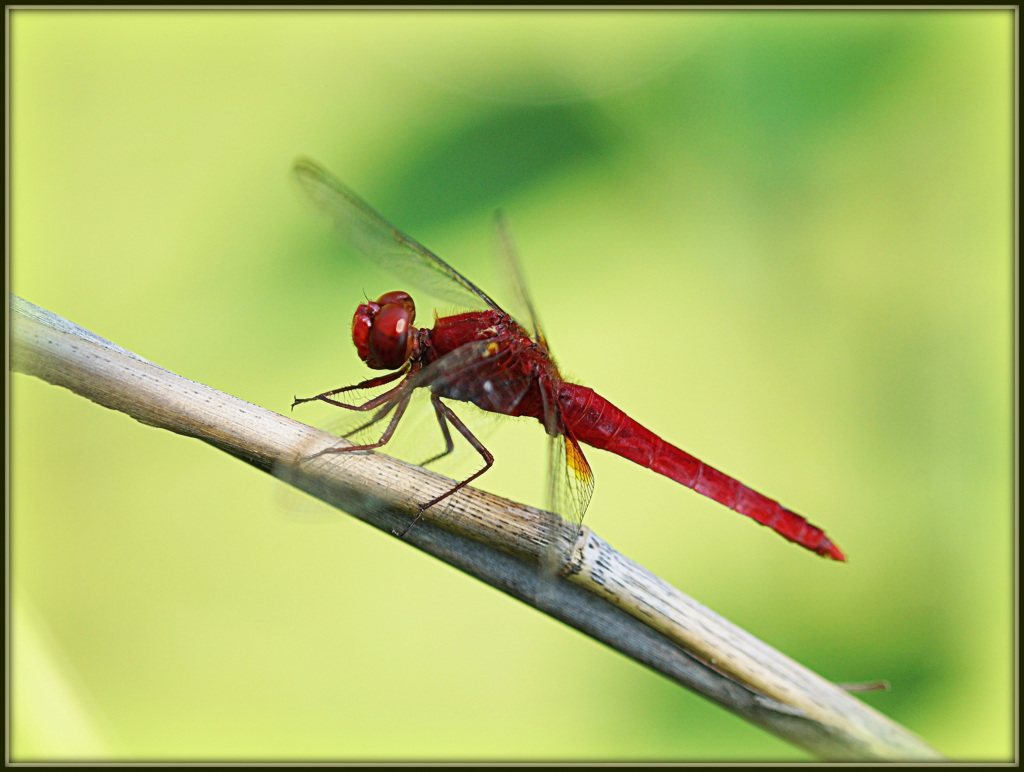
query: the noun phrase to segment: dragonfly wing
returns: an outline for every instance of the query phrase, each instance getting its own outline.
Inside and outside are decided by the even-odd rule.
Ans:
[[[534,341],[547,348],[547,343],[527,289],[507,220],[503,212],[499,211],[495,218],[495,232],[496,250],[503,269],[510,292],[512,315],[526,327]]]
[[[577,441],[569,433],[551,439],[550,473],[551,487],[551,509],[564,520],[574,525],[576,529],[573,535],[577,534],[589,504],[594,488],[594,478],[590,467]]]
[[[580,532],[582,521],[593,491],[594,479],[588,463],[582,453],[576,440],[566,433],[549,437],[549,496],[548,509],[552,514],[547,526],[547,545],[541,562],[543,575],[547,581],[543,582],[541,592],[550,592],[549,582],[555,579],[564,570]]]
[[[308,196],[318,209],[329,217],[339,235],[365,257],[394,276],[442,299],[468,309],[481,308],[501,309],[489,296],[436,255],[388,222],[354,192],[313,161],[301,158],[294,166],[294,174]]]
[[[484,409],[494,413],[511,414],[530,388],[533,380],[520,367],[514,367],[515,347],[492,340],[483,340],[466,344],[436,360],[414,376],[411,382],[414,387],[427,387],[442,397],[463,401],[473,401]]]

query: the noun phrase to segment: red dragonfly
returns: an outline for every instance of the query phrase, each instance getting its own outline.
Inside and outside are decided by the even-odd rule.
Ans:
[[[393,291],[358,306],[352,321],[352,337],[360,358],[372,369],[391,372],[308,398],[296,398],[292,406],[315,400],[351,410],[370,412],[373,416],[347,437],[390,419],[376,442],[325,449],[311,456],[382,448],[390,441],[417,388],[427,390],[445,442],[445,451],[431,461],[453,452],[451,425],[483,458],[483,467],[439,496],[424,503],[411,523],[397,536],[403,536],[428,508],[447,498],[491,468],[495,458],[443,400],[467,402],[492,413],[537,418],[544,426],[551,442],[551,509],[579,526],[590,501],[594,480],[580,443],[610,451],[665,476],[771,528],[785,538],[825,557],[844,562],[844,555],[821,530],[802,517],[663,440],[589,388],[564,381],[553,360],[527,294],[508,235],[499,216],[500,249],[523,325],[502,309],[491,297],[437,256],[390,224],[352,191],[311,160],[298,160],[294,173],[315,204],[331,218],[341,237],[368,259],[404,280],[469,311],[435,319],[432,329],[414,327],[416,305],[406,291]],[[395,384],[363,404],[348,404],[337,397],[347,392]]]

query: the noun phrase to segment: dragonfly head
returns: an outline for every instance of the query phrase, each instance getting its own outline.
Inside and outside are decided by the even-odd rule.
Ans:
[[[405,364],[413,354],[415,331],[412,325],[415,318],[415,304],[410,295],[402,291],[394,291],[383,294],[376,300],[358,306],[354,315],[352,325],[352,336],[360,358],[372,369],[395,370]]]

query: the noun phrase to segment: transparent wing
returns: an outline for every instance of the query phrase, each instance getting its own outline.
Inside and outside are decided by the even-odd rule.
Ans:
[[[562,568],[568,556],[562,550],[571,549],[577,538],[594,489],[594,479],[592,471],[577,441],[561,419],[556,399],[557,385],[546,379],[541,385],[543,398],[542,405],[544,426],[549,438],[549,481],[548,509],[563,522],[552,521],[549,525],[548,550],[544,560],[544,573],[551,577],[555,576]],[[568,524],[569,528],[566,534],[564,524]],[[559,538],[560,533],[569,539]]]
[[[551,509],[564,520],[576,527],[571,537],[577,536],[591,498],[594,487],[594,478],[590,467],[577,441],[569,433],[550,438],[551,446],[550,461]]]
[[[542,394],[551,395],[543,400],[543,423],[549,438],[548,509],[564,522],[550,522],[549,549],[543,561],[545,575],[550,579],[559,572],[568,556],[560,553],[560,547],[572,547],[576,540],[594,489],[593,473],[578,443],[561,421],[556,403],[551,377],[543,379]],[[548,351],[548,344],[527,288],[507,221],[501,211],[496,214],[495,227],[497,250],[509,287],[513,313],[527,328],[536,343]],[[557,537],[565,522],[569,525],[568,542]],[[557,369],[549,375],[557,379]]]
[[[494,340],[483,340],[466,344],[436,360],[413,377],[410,382],[414,388],[427,387],[445,397],[466,401],[477,401],[488,395],[493,395],[501,402],[501,409],[491,411],[506,415],[511,414],[530,388],[532,380],[527,372],[523,372],[523,368],[514,366],[517,349],[511,343]]]
[[[500,210],[495,216],[495,230],[496,250],[504,272],[511,295],[511,315],[526,327],[534,341],[547,349],[547,343],[525,284],[522,271],[519,264],[517,253],[505,215]]]
[[[316,207],[329,217],[340,237],[369,260],[406,283],[442,299],[468,309],[487,308],[502,310],[488,295],[436,255],[392,225],[350,189],[313,161],[302,158],[295,163],[294,174]]]

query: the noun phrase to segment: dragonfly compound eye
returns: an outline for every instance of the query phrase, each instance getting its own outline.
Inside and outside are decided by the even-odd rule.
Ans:
[[[369,336],[369,351],[372,356],[367,362],[370,367],[376,369],[396,369],[402,366],[411,355],[413,343],[412,328],[412,319],[408,308],[398,303],[388,303],[382,307],[373,320]]]
[[[370,350],[369,341],[374,318],[380,308],[374,303],[358,305],[352,320],[352,338],[362,361],[369,364],[372,357]]]
[[[376,302],[379,306],[383,307],[387,305],[394,304],[401,306],[407,311],[410,325],[415,321],[415,305],[413,300],[409,294],[403,291],[391,291],[380,296]]]

